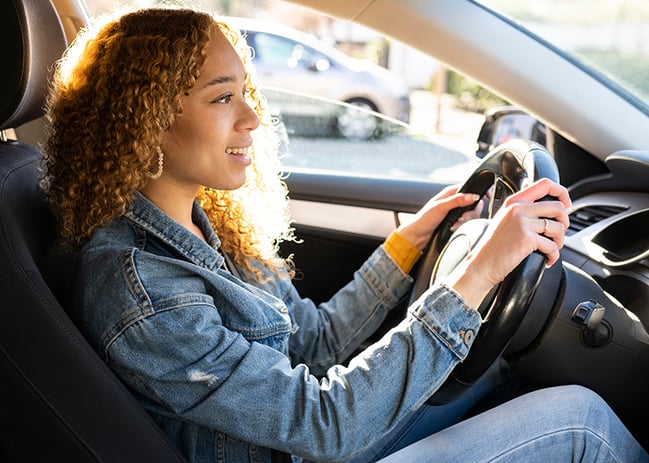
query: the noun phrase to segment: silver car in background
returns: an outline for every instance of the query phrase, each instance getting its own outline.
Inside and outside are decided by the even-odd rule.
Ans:
[[[279,88],[332,100],[344,102],[376,112],[403,122],[408,122],[410,114],[410,89],[403,78],[385,68],[367,61],[353,58],[320,40],[314,36],[279,24],[246,18],[229,18],[229,23],[246,34],[248,44],[254,49],[254,62],[260,86]]]

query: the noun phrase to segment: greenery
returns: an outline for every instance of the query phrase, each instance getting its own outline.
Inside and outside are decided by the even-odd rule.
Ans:
[[[456,96],[456,107],[475,112],[483,113],[492,108],[510,104],[505,100],[483,87],[475,81],[466,76],[449,69],[446,72],[446,93]]]

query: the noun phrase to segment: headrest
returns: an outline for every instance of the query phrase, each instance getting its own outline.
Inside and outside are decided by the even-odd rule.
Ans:
[[[0,130],[14,128],[42,116],[50,77],[53,70],[53,65],[64,53],[67,43],[57,12],[49,0],[42,1],[24,0],[3,0],[0,4],[0,44],[2,44],[2,70],[0,76]]]

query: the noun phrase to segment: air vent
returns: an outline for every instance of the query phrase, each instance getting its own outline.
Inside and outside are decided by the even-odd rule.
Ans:
[[[566,232],[567,235],[571,235],[580,231],[587,227],[628,209],[627,207],[617,206],[586,206],[576,210],[570,214],[570,224],[569,228]]]

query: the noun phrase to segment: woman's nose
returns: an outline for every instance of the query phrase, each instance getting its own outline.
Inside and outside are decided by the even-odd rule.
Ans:
[[[247,101],[244,101],[242,105],[242,110],[240,115],[238,119],[236,128],[239,130],[243,130],[250,131],[255,130],[259,126],[260,122],[259,117],[256,112]]]

